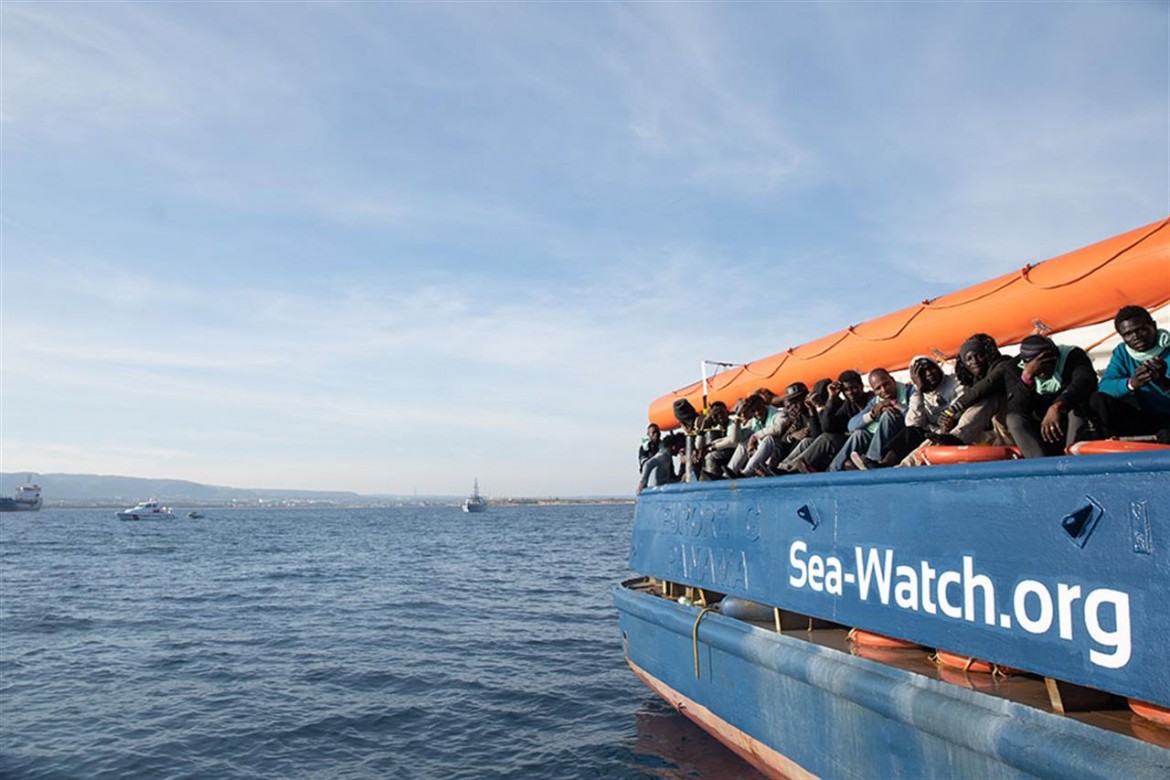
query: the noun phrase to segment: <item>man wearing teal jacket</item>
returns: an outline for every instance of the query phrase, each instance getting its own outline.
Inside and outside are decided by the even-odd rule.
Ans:
[[[1098,392],[1089,401],[1092,410],[1106,437],[1155,435],[1159,442],[1170,444],[1170,372],[1167,365],[1170,360],[1170,332],[1159,328],[1148,310],[1138,306],[1126,306],[1119,310],[1114,320],[1115,328],[1123,342],[1114,349],[1110,362],[1100,380]]]

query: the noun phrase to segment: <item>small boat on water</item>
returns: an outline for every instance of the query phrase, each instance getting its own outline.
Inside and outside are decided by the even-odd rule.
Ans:
[[[637,576],[614,588],[625,660],[648,687],[769,777],[934,778],[1166,778],[1170,776],[1170,495],[1170,447],[1102,440],[1102,455],[1074,446],[1066,456],[922,466],[670,484],[645,490],[637,497],[629,562]],[[951,359],[969,333],[984,332],[1006,347],[1039,330],[1091,352],[1114,335],[1113,316],[1123,304],[1147,307],[1162,324],[1170,310],[1170,224],[1167,219],[974,287],[879,318],[666,394],[652,403],[648,416],[665,430],[679,427],[670,409],[682,397],[700,408],[717,399],[730,403],[764,385],[774,391],[850,369],[905,369],[915,354]]]
[[[43,503],[40,486],[32,483],[16,487],[15,496],[6,496],[0,497],[0,512],[39,511],[42,507]]]
[[[164,520],[174,519],[176,517],[170,507],[163,506],[156,498],[141,502],[135,506],[116,513],[118,519],[131,521]]]
[[[479,494],[478,482],[477,478],[474,483],[473,492],[462,504],[462,511],[470,513],[478,513],[487,511],[488,507],[487,501]]]
[[[187,514],[187,519],[203,519],[205,516],[201,513],[197,511],[192,511]]]

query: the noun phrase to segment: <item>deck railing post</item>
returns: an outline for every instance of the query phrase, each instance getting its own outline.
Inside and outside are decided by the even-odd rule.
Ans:
[[[684,481],[688,483],[694,481],[693,468],[694,434],[688,433],[686,437],[685,464]]]

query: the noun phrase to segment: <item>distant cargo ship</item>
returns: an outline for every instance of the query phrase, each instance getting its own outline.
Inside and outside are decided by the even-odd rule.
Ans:
[[[38,511],[42,508],[43,502],[39,485],[33,484],[28,484],[17,487],[15,496],[10,497],[6,496],[0,498],[0,512],[34,511]]]

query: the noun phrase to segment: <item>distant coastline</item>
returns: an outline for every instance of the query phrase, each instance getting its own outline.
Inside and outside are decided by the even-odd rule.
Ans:
[[[355,492],[284,489],[254,489],[207,485],[183,480],[155,479],[108,475],[20,472],[0,472],[0,494],[10,494],[18,486],[31,481],[41,486],[45,509],[79,508],[122,509],[146,498],[153,497],[174,508],[340,508],[376,508],[422,506],[458,506],[465,499],[463,495],[360,494]],[[489,504],[496,506],[535,506],[633,504],[633,496],[583,496],[579,497],[534,496],[489,498]]]
[[[283,508],[288,509],[369,509],[387,506],[457,506],[463,502],[464,495],[401,495],[397,493],[361,493],[343,490],[252,489],[200,484],[179,479],[157,479],[89,474],[38,474],[34,471],[0,471],[0,495],[10,495],[20,484],[39,483],[44,500],[44,509],[123,509],[147,498],[154,498],[175,509]],[[633,496],[515,496],[488,498],[488,503],[497,506],[538,506],[612,504],[633,504]]]
[[[192,509],[236,509],[253,508],[298,510],[319,508],[356,509],[428,507],[446,507],[459,508],[463,499],[437,499],[431,500],[346,502],[316,501],[290,499],[284,501],[276,500],[221,502],[206,502],[175,500],[166,502],[175,508]],[[511,498],[488,501],[491,506],[510,506],[515,507],[542,506],[634,505],[634,497],[610,497],[606,498]],[[124,509],[127,501],[103,499],[99,500],[45,501],[44,509]]]

